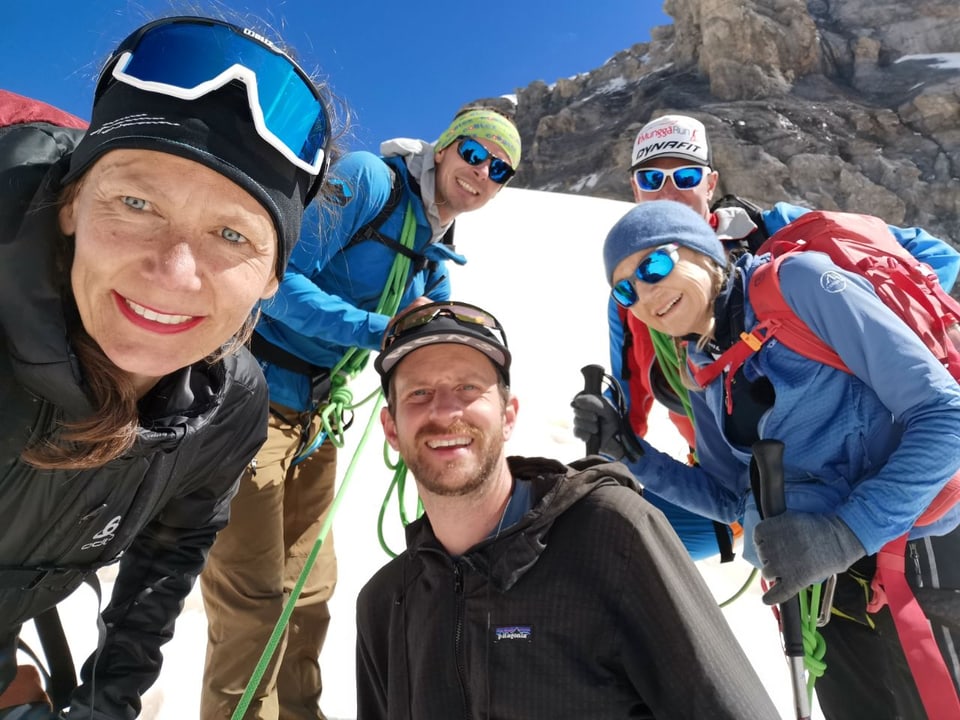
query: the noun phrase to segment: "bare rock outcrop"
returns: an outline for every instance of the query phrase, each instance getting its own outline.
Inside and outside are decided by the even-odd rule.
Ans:
[[[519,186],[629,200],[629,153],[635,133],[650,118],[673,111],[700,117],[708,129],[723,192],[734,192],[765,206],[782,199],[806,206],[876,213],[892,223],[921,226],[960,243],[960,2],[949,0],[666,0],[663,7],[675,23],[653,29],[650,40],[619,52],[602,67],[549,85],[539,80],[517,91],[516,119],[525,143],[524,159],[514,183]]]

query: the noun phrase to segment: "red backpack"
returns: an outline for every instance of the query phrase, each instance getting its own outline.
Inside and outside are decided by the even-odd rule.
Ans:
[[[749,282],[749,298],[759,324],[714,362],[699,369],[691,367],[694,378],[702,388],[725,372],[727,412],[732,413],[731,380],[746,360],[773,336],[796,353],[846,372],[850,372],[839,356],[792,311],[782,295],[778,274],[782,260],[806,249],[826,253],[837,266],[867,278],[880,298],[924,343],[956,380],[960,381],[960,306],[941,286],[933,270],[912,256],[897,241],[884,222],[876,217],[839,212],[813,211],[805,214],[770,237],[758,250],[758,254],[769,252],[773,260],[757,268]],[[926,712],[931,719],[960,717],[960,703],[949,672],[938,649],[928,621],[904,577],[904,554],[908,533],[884,545],[877,557],[877,572],[871,584],[873,595],[867,611],[875,612],[888,603]],[[924,525],[936,521],[960,500],[960,472],[949,481],[915,524]]]
[[[796,315],[783,298],[778,275],[781,262],[795,252],[810,250],[826,253],[838,267],[858,274],[869,280],[880,299],[923,340],[925,344],[956,380],[960,381],[960,304],[941,287],[933,270],[902,247],[881,219],[871,216],[841,212],[813,211],[803,215],[774,234],[758,249],[758,254],[771,253],[772,261],[757,268],[749,282],[749,298],[759,323],[751,331],[742,333],[741,340],[712,363],[701,368],[692,368],[694,380],[703,388],[726,371],[728,386],[737,370],[767,341],[774,337],[798,354],[849,373],[842,359]],[[732,411],[728,387],[727,411]]]

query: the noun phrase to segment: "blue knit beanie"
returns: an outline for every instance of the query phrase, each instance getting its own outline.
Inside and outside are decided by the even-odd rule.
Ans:
[[[606,237],[603,252],[607,280],[612,284],[613,271],[623,259],[637,252],[671,243],[686,247],[709,257],[722,267],[727,265],[727,256],[722,244],[709,224],[701,216],[684,204],[674,201],[658,200],[637,204],[615,224]]]

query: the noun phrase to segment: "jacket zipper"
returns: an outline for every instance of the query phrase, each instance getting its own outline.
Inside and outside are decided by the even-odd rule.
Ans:
[[[456,606],[455,641],[455,651],[458,677],[460,682],[464,706],[464,719],[470,720],[471,716],[470,706],[471,707],[469,687],[467,683],[466,674],[463,660],[464,656],[463,639],[465,610],[463,569],[459,562],[454,563],[454,587]]]

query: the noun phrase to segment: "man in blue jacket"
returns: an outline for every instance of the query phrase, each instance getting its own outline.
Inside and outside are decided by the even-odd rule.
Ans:
[[[301,240],[275,298],[265,306],[252,344],[270,387],[271,411],[267,442],[241,481],[240,490],[231,507],[231,523],[217,538],[201,581],[209,628],[201,707],[203,720],[230,719],[279,616],[286,596],[296,582],[315,543],[335,494],[336,445],[325,441],[313,452],[304,449],[321,427],[315,411],[329,399],[330,372],[350,349],[376,350],[393,311],[450,297],[445,261],[466,262],[446,240],[458,215],[481,208],[508,182],[520,160],[521,141],[514,123],[493,109],[473,107],[460,112],[435,143],[400,138],[381,144],[382,157],[363,151],[347,154],[331,168],[331,183],[341,202],[333,210],[308,208]],[[330,619],[327,603],[336,584],[336,562],[331,534],[327,536],[301,593],[285,634],[245,718],[316,720],[323,717],[318,705],[321,692],[319,657]],[[401,295],[387,313],[381,300],[399,254],[409,262]]]

